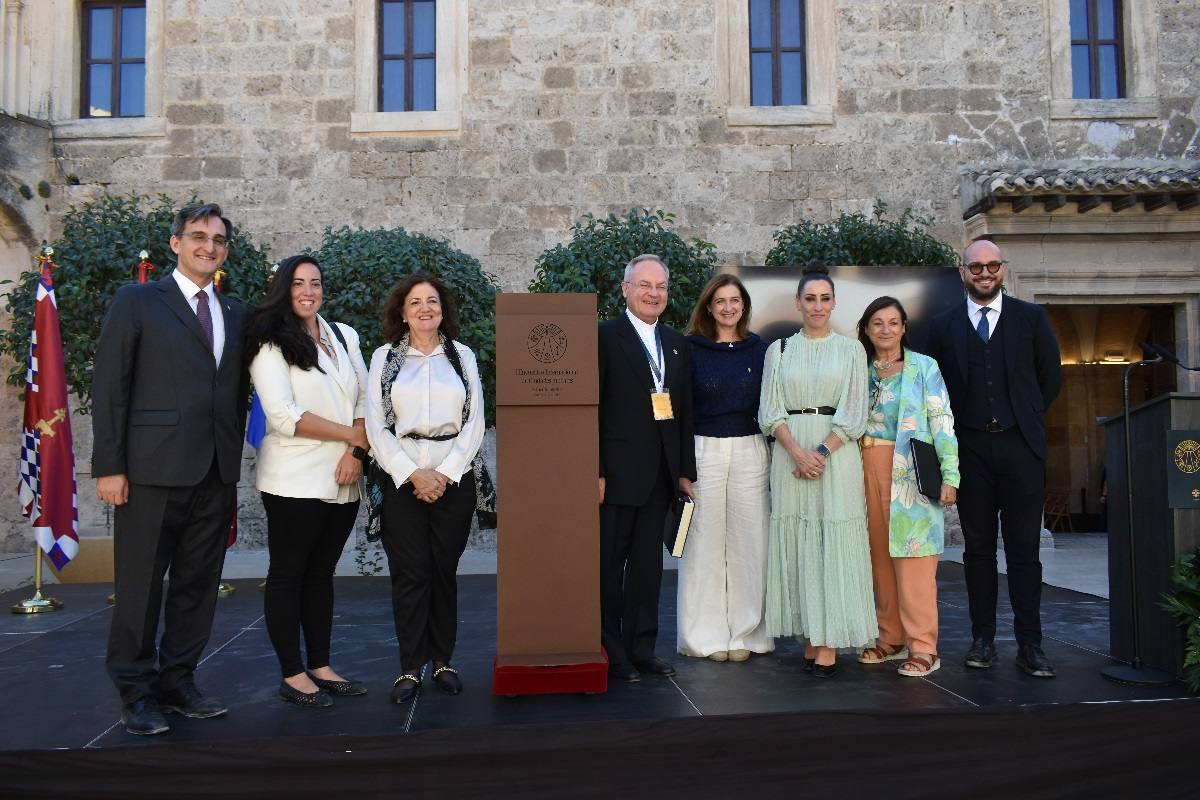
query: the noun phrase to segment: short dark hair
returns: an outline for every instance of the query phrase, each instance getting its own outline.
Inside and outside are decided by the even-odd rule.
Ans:
[[[800,297],[803,293],[807,284],[816,281],[823,281],[828,282],[831,288],[831,293],[836,296],[836,292],[833,281],[829,273],[828,267],[821,263],[813,263],[803,268],[801,277],[797,287],[796,296]]]
[[[881,296],[868,304],[857,324],[858,339],[866,351],[868,360],[874,360],[876,353],[875,348],[866,333],[867,326],[874,315],[885,308],[893,307],[897,309],[905,326],[908,320],[907,313],[899,300],[890,296]],[[900,340],[901,348],[901,357],[911,349],[906,329]]]
[[[384,305],[383,316],[383,333],[386,340],[392,344],[397,344],[403,335],[408,332],[408,327],[403,318],[405,300],[412,289],[422,283],[429,283],[437,292],[441,306],[442,318],[439,329],[449,340],[456,340],[459,334],[459,320],[456,301],[446,284],[432,274],[424,272],[415,272],[399,280],[393,287]]]
[[[712,302],[716,292],[723,287],[732,285],[737,288],[742,298],[744,311],[736,327],[738,338],[747,338],[751,314],[751,301],[750,296],[744,285],[737,276],[727,273],[721,273],[709,280],[695,306],[688,322],[687,333],[700,335],[711,340],[716,338],[716,322],[708,308]]]
[[[189,223],[200,221],[206,222],[212,217],[218,217],[222,222],[225,228],[226,239],[232,239],[234,235],[234,228],[230,220],[224,216],[219,205],[214,203],[190,204],[180,209],[174,217],[170,230],[170,235],[174,237],[180,237]]]

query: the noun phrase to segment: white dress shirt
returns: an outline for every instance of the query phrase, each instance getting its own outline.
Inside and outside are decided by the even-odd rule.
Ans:
[[[198,306],[197,294],[202,291],[208,295],[210,313],[213,326],[213,349],[216,364],[219,368],[225,340],[225,329],[223,321],[223,312],[214,290],[214,285],[211,281],[203,290],[195,284],[177,268],[171,272],[193,312],[197,312]]]
[[[651,373],[651,378],[658,390],[662,391],[665,369],[665,358],[660,351],[659,344],[656,335],[657,320],[652,324],[646,323],[637,317],[627,308],[626,313],[647,352],[659,369],[657,378],[647,362],[647,368]]]
[[[983,305],[978,304],[969,294],[967,298],[967,308],[969,320],[972,328],[978,329],[979,320],[982,313],[981,309],[985,307],[991,309],[987,315],[989,336],[995,332],[1001,315],[1003,292],[999,292],[991,302]]]
[[[397,488],[406,483],[416,469],[433,469],[457,483],[469,469],[482,442],[485,426],[483,390],[474,353],[463,344],[455,342],[466,377],[471,387],[472,403],[466,424],[462,427],[462,411],[466,395],[463,384],[440,345],[428,356],[410,346],[404,364],[391,387],[391,399],[396,419],[394,433],[385,427],[381,383],[383,369],[390,346],[385,344],[373,354],[369,370],[366,404],[366,427],[374,458],[392,477]],[[440,441],[405,437],[409,432],[427,436],[457,434],[456,438]]]

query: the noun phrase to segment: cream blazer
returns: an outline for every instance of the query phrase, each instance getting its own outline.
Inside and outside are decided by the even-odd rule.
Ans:
[[[336,364],[318,347],[318,363],[324,373],[315,369],[306,370],[287,364],[277,346],[267,343],[256,354],[250,366],[251,377],[267,419],[267,431],[259,447],[256,468],[256,488],[263,492],[284,497],[318,499],[341,503],[359,500],[358,483],[342,487],[336,483],[334,475],[337,462],[347,450],[345,442],[311,439],[295,435],[296,424],[305,412],[345,425],[365,416],[365,392],[367,384],[367,370],[359,348],[359,336],[351,327],[337,323],[346,340],[348,350],[342,346],[326,321],[318,316],[323,338],[334,348],[337,356]]]

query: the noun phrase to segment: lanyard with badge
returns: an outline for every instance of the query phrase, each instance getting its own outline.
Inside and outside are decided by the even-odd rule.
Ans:
[[[637,337],[650,365],[654,383],[654,389],[651,393],[652,412],[656,421],[673,420],[673,412],[669,390],[664,386],[664,374],[665,364],[660,329],[655,325],[655,338],[658,358],[657,362],[646,346],[641,337]]]

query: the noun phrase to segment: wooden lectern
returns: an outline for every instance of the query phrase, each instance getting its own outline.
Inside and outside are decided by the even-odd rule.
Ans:
[[[498,505],[497,600],[497,655],[494,663],[493,694],[599,693],[607,690],[607,660],[600,643],[599,573],[597,303],[594,294],[500,294],[496,300],[497,430],[497,470],[503,477]]]

